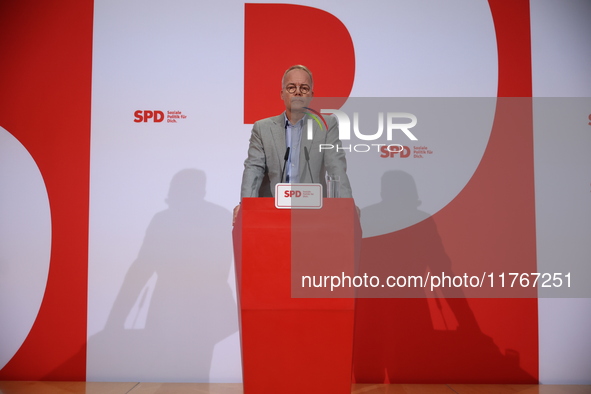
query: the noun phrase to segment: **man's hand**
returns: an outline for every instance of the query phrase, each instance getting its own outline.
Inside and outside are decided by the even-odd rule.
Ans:
[[[233,214],[232,225],[236,224],[235,223],[235,221],[240,210],[240,204],[233,209]]]

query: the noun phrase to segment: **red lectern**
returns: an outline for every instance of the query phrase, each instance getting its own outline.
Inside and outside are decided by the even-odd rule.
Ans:
[[[313,280],[303,282],[301,277],[307,275],[316,279],[316,285],[322,278],[319,273],[352,276],[361,240],[361,231],[353,199],[324,199],[323,208],[316,210],[301,209],[287,210],[276,209],[273,198],[244,198],[233,232],[240,324],[244,394],[350,393],[354,315],[353,289],[336,289],[308,286]],[[351,298],[292,298],[292,281],[296,297],[318,294],[322,297],[342,297],[349,294]]]

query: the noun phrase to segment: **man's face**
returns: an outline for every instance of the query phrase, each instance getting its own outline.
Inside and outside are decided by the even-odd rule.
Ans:
[[[308,106],[313,96],[313,93],[310,79],[308,73],[305,71],[300,69],[296,69],[291,71],[286,75],[281,93],[281,97],[284,102],[286,109],[293,112],[298,112],[304,110],[301,108]],[[288,91],[295,89],[292,93]]]

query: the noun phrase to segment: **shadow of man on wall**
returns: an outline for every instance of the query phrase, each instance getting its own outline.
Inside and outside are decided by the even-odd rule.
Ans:
[[[381,189],[382,201],[362,210],[361,217],[364,234],[382,234],[363,239],[359,272],[384,278],[391,276],[397,277],[397,286],[374,289],[358,295],[372,298],[358,298],[356,304],[354,348],[354,380],[358,383],[458,383],[507,382],[536,383],[535,379],[520,368],[518,353],[508,348],[503,355],[491,337],[482,332],[468,301],[464,296],[461,288],[446,288],[426,298],[427,292],[407,279],[410,275],[425,277],[426,271],[454,276],[450,259],[447,255],[435,222],[431,215],[419,209],[421,203],[413,176],[403,171],[388,171],[382,176]]]
[[[93,351],[88,363],[94,375],[101,375],[110,380],[171,381],[191,381],[208,382],[214,347],[219,342],[238,330],[236,306],[228,280],[232,259],[228,225],[231,221],[231,214],[226,209],[205,200],[206,177],[204,172],[196,169],[186,169],[176,173],[171,182],[167,200],[168,208],[155,214],[147,229],[143,243],[136,259],[128,271],[111,311],[104,329],[89,339],[89,348]]]

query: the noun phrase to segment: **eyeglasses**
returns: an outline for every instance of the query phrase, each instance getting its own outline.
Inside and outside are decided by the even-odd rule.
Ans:
[[[311,89],[309,85],[303,84],[299,86],[299,89],[300,93],[304,95],[309,93]],[[286,91],[290,94],[295,94],[298,88],[295,84],[290,84],[285,87]]]

